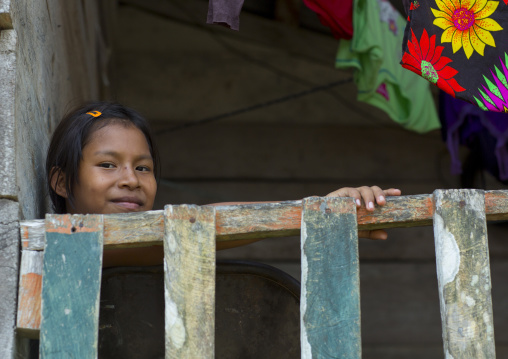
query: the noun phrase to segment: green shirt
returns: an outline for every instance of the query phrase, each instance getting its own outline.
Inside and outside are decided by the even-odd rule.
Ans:
[[[341,40],[336,59],[336,68],[355,68],[355,80],[358,90],[357,99],[382,109],[395,121],[407,129],[422,133],[439,128],[440,124],[439,120],[428,82],[415,74],[404,69],[400,64],[402,53],[402,45],[406,21],[392,6],[387,0],[354,0],[353,23],[353,40]]]

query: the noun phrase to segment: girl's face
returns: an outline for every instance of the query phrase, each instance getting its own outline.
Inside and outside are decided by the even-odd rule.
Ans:
[[[101,214],[144,211],[152,210],[157,188],[154,172],[154,165],[147,141],[143,133],[133,125],[126,125],[118,123],[113,123],[93,132],[90,141],[82,150],[83,157],[78,170],[78,182],[73,189],[75,200],[75,208],[67,201],[66,205],[69,213],[86,214]]]

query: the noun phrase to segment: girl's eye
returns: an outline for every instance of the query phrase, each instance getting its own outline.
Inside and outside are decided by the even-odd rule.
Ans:
[[[136,170],[144,172],[148,172],[151,171],[150,167],[146,166],[140,166],[136,167]]]
[[[110,163],[101,163],[100,162],[99,167],[106,168],[114,168],[114,164]]]

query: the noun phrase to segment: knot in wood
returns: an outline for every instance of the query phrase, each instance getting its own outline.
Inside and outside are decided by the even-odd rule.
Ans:
[[[194,217],[192,217],[189,219],[190,223],[195,223],[196,222],[196,218]]]

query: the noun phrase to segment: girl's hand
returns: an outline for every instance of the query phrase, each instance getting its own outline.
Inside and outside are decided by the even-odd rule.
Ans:
[[[374,211],[376,203],[381,206],[386,205],[386,196],[401,196],[401,190],[392,188],[384,190],[376,186],[369,187],[365,186],[356,188],[346,187],[337,190],[328,194],[327,197],[353,197],[358,208],[362,206],[362,201],[368,211]],[[387,237],[387,233],[383,230],[373,230],[369,231],[359,231],[359,237],[364,238],[368,238],[376,240],[385,240]]]

